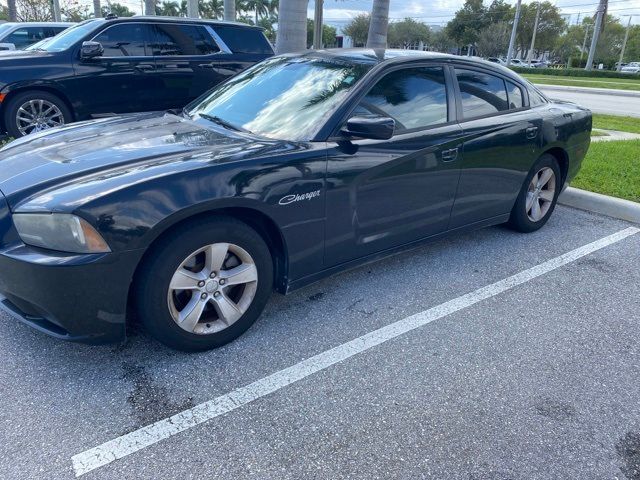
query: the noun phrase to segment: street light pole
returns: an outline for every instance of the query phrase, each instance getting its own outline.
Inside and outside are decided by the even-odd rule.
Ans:
[[[537,9],[534,26],[532,37],[531,44],[528,54],[528,66],[531,67],[533,52],[535,45],[536,36],[539,22],[541,6],[541,2],[538,2]]]
[[[580,61],[581,62],[583,58],[584,52],[586,48],[586,44],[589,30],[591,26],[591,24],[586,24],[585,27],[585,34],[581,50]]]
[[[603,18],[607,3],[607,0],[600,0],[597,11],[596,16],[596,22],[595,22],[593,35],[586,66],[584,70],[591,71],[594,60],[596,50],[599,37],[602,27]]]
[[[61,22],[61,13],[59,0],[52,0],[52,6],[53,20],[57,22]]]
[[[198,0],[187,0],[187,17],[192,18],[197,18],[199,17],[198,6]]]
[[[507,66],[509,66],[512,60],[517,30],[518,24],[520,19],[521,11],[521,0],[517,0],[515,16],[511,34],[509,46],[507,56]]]
[[[322,37],[323,31],[323,0],[315,0],[314,23],[314,27],[313,48],[317,50],[323,48],[323,41]]]
[[[617,67],[617,71],[620,72],[622,68],[622,64],[625,51],[630,31],[632,17],[630,14],[627,27],[622,47],[619,60]]]

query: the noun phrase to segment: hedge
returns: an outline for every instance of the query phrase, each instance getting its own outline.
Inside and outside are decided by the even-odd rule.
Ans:
[[[598,70],[596,69],[589,71],[577,68],[535,68],[515,67],[511,66],[510,68],[518,73],[525,73],[540,75],[565,76],[570,77],[585,77],[608,78],[640,79],[640,74],[635,74],[624,73],[608,70]]]

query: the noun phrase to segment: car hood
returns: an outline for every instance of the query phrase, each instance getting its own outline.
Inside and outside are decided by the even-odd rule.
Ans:
[[[265,155],[282,147],[286,143],[231,131],[202,120],[195,121],[179,116],[166,113],[148,113],[116,117],[79,123],[26,136],[10,143],[0,150],[0,189],[12,205],[33,195],[87,177],[99,175],[104,176],[133,166],[142,168],[170,161],[188,168],[197,158],[200,163],[225,163]]]
[[[52,54],[48,52],[39,50],[5,50],[0,52],[0,68],[4,68],[15,65],[19,65],[23,63],[23,61],[33,61],[34,58],[44,58],[52,56]]]

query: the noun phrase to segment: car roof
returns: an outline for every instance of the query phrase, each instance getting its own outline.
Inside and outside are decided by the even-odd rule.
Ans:
[[[12,25],[16,27],[25,27],[37,26],[35,27],[44,26],[59,26],[66,27],[71,26],[75,24],[74,22],[6,22],[0,24],[5,25]]]
[[[247,24],[247,23],[218,20],[202,19],[183,17],[137,15],[130,17],[116,17],[104,19],[107,22],[133,22],[142,20],[166,23],[186,23],[203,24],[223,26],[231,26],[241,28],[263,30],[261,27]]]
[[[515,72],[508,68],[493,62],[487,61],[478,57],[471,57],[432,52],[398,49],[337,48],[324,50],[311,50],[300,53],[288,54],[286,56],[306,56],[340,60],[348,62],[367,64],[395,64],[412,63],[419,61],[455,62],[457,65],[478,66],[517,80],[522,83],[522,78]]]

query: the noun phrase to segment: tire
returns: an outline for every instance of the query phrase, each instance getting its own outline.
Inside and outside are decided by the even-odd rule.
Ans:
[[[512,209],[508,223],[509,227],[517,231],[525,233],[536,231],[546,224],[555,208],[562,184],[561,172],[556,158],[548,154],[543,154],[536,162],[526,178],[516,201]],[[553,177],[539,189],[540,180],[544,180],[545,176],[541,176],[542,172],[547,173],[552,171]],[[534,202],[538,202],[539,211],[536,212],[527,206],[531,205],[533,209]],[[550,182],[553,182],[553,193],[551,194]],[[532,200],[530,204],[526,203],[528,199]],[[534,183],[539,188],[532,188]],[[532,182],[536,176],[538,181]]]
[[[149,333],[158,340],[171,348],[190,352],[207,350],[222,346],[236,339],[252,326],[264,309],[273,288],[273,263],[269,249],[259,234],[243,222],[227,217],[218,217],[181,224],[150,251],[137,276],[135,292],[135,307],[138,318]],[[229,285],[242,279],[245,283]]]
[[[3,119],[6,130],[10,137],[18,138],[28,134],[71,122],[73,118],[72,113],[63,100],[57,96],[48,92],[42,91],[27,91],[16,95],[10,98],[5,106]],[[38,122],[38,126],[30,127],[25,127],[25,124],[19,124],[17,116],[20,108],[25,106],[28,111],[36,110],[34,111],[46,112],[50,109],[50,114],[45,118]],[[26,114],[21,118],[29,118],[30,114]]]

